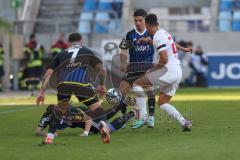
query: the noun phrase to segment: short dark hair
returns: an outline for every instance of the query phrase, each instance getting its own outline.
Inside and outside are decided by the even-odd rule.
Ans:
[[[80,33],[71,33],[68,38],[68,41],[71,42],[77,42],[82,40],[82,37]]]
[[[144,19],[146,17],[147,13],[144,9],[138,9],[134,12],[133,16],[135,17],[138,16],[142,16]]]
[[[150,25],[158,25],[158,19],[156,15],[154,14],[151,14],[147,15],[145,19],[145,23],[149,24]]]
[[[31,39],[35,38],[35,34],[33,33],[32,33],[29,38]]]
[[[46,113],[50,114],[53,113],[54,110],[56,106],[52,104],[50,104],[46,109]]]

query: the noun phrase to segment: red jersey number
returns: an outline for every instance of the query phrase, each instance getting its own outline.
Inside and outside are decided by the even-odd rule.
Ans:
[[[174,42],[173,44],[172,42],[172,49],[174,54],[178,53],[177,52],[177,49]],[[171,41],[172,39],[171,35],[170,37],[169,35],[168,40]]]
[[[175,43],[172,43],[172,49],[174,54],[177,54],[177,49]]]

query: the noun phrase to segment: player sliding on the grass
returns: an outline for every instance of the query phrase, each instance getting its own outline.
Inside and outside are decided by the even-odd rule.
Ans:
[[[141,9],[137,9],[133,14],[135,26],[128,31],[119,46],[120,49],[121,71],[125,73],[120,84],[119,89],[123,97],[127,94],[132,87],[133,82],[140,77],[144,75],[147,70],[153,67],[152,62],[153,62],[154,48],[152,44],[141,43],[137,43],[140,38],[144,37],[148,37],[150,36],[146,29],[145,23],[145,19],[144,19],[147,14],[145,10]],[[146,97],[140,97],[136,98],[137,105],[140,109],[140,118],[132,124],[132,128],[139,128],[147,123],[147,126],[151,128],[154,127],[154,122],[155,100],[155,96],[153,90],[150,88],[147,89],[148,101],[149,119],[147,115],[146,104]],[[123,103],[120,103],[123,109],[123,113],[125,112],[124,109],[127,106]],[[129,62],[127,66],[127,57],[129,54]]]
[[[51,88],[55,89],[57,92],[58,103],[55,109],[54,115],[49,126],[49,130],[47,135],[44,141],[44,144],[53,144],[54,134],[63,116],[66,112],[69,106],[69,102],[73,94],[77,97],[79,101],[85,104],[91,110],[95,111],[94,113],[100,114],[105,111],[101,108],[101,104],[93,86],[90,82],[94,82],[97,76],[99,77],[100,83],[99,87],[101,90],[105,90],[105,79],[106,73],[101,61],[92,51],[87,48],[82,46],[82,36],[78,33],[73,33],[69,35],[69,39],[70,47],[57,55],[55,57],[50,67],[46,72],[44,76],[41,89],[39,94],[36,100],[37,105],[44,102],[44,95],[48,85],[49,84]]]
[[[155,67],[147,71],[145,75],[134,82],[133,87],[134,92],[140,97],[144,97],[146,96],[143,89],[150,86],[159,87],[160,93],[158,103],[159,107],[172,117],[178,121],[181,125],[184,131],[190,131],[192,124],[182,116],[182,114],[177,111],[175,107],[169,104],[170,99],[174,96],[182,77],[182,71],[178,57],[177,49],[181,50],[185,52],[192,52],[192,48],[184,48],[174,42],[172,36],[168,32],[164,30],[159,28],[159,25],[157,17],[155,14],[149,14],[145,19],[146,27],[149,34],[153,36],[153,40],[149,38],[142,38],[140,41],[147,43],[153,44],[156,50],[154,57],[155,63]]]
[[[110,141],[110,136],[109,134],[122,128],[131,118],[135,116],[135,113],[132,111],[120,117],[115,118],[114,120],[109,123],[103,121],[105,118],[108,119],[112,118],[119,110],[119,108],[115,107],[108,109],[104,112],[100,114],[94,114],[93,111],[85,107],[74,107],[70,106],[68,110],[64,115],[61,121],[58,125],[57,130],[62,130],[66,128],[80,128],[84,129],[84,132],[80,135],[83,136],[88,136],[88,132],[95,134],[97,134],[101,132],[100,128],[103,127],[107,131],[103,134],[106,134],[102,138],[103,143],[109,143]],[[45,136],[47,132],[44,132],[44,130],[51,122],[54,111],[55,105],[49,105],[46,110],[46,111],[42,116],[40,120],[39,124],[35,131],[35,135],[40,136]],[[87,119],[83,116],[87,116],[91,117],[91,120],[88,119],[88,120],[84,122],[83,119]],[[78,111],[81,110],[81,112]],[[98,115],[98,117],[95,116]]]

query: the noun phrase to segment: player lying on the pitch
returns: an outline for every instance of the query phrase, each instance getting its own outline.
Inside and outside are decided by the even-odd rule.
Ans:
[[[118,130],[122,128],[131,118],[135,116],[135,112],[131,111],[130,112],[126,114],[116,118],[112,121],[109,123],[105,120],[104,119],[108,120],[114,116],[120,109],[115,107],[105,110],[104,113],[97,114],[93,113],[93,111],[88,109],[85,107],[74,107],[70,106],[67,112],[62,119],[60,124],[58,125],[57,130],[62,130],[69,127],[70,128],[80,128],[84,129],[84,132],[80,135],[83,136],[88,136],[89,132],[94,133],[92,134],[97,134],[101,132],[102,138],[103,143],[109,143],[110,141],[110,133]],[[46,110],[46,111],[41,118],[38,126],[35,131],[35,135],[40,136],[45,136],[47,133],[43,131],[51,122],[51,117],[53,116],[54,112],[55,105],[49,105]]]

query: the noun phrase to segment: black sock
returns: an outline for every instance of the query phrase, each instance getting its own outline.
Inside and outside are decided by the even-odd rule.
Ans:
[[[135,112],[131,111],[129,113],[115,119],[110,123],[111,127],[113,127],[113,130],[111,131],[115,131],[121,129],[125,123],[126,124],[133,116],[134,118],[134,113]]]
[[[113,106],[113,108],[111,108],[105,111],[106,113],[107,119],[109,119],[113,117],[119,110],[118,107]]]
[[[150,116],[154,116],[155,110],[155,96],[153,92],[152,92],[148,94],[148,106],[149,114]]]
[[[125,97],[123,97],[119,105],[118,104],[118,108],[122,111],[121,112],[123,115],[127,113],[126,112],[127,105],[123,102]]]

